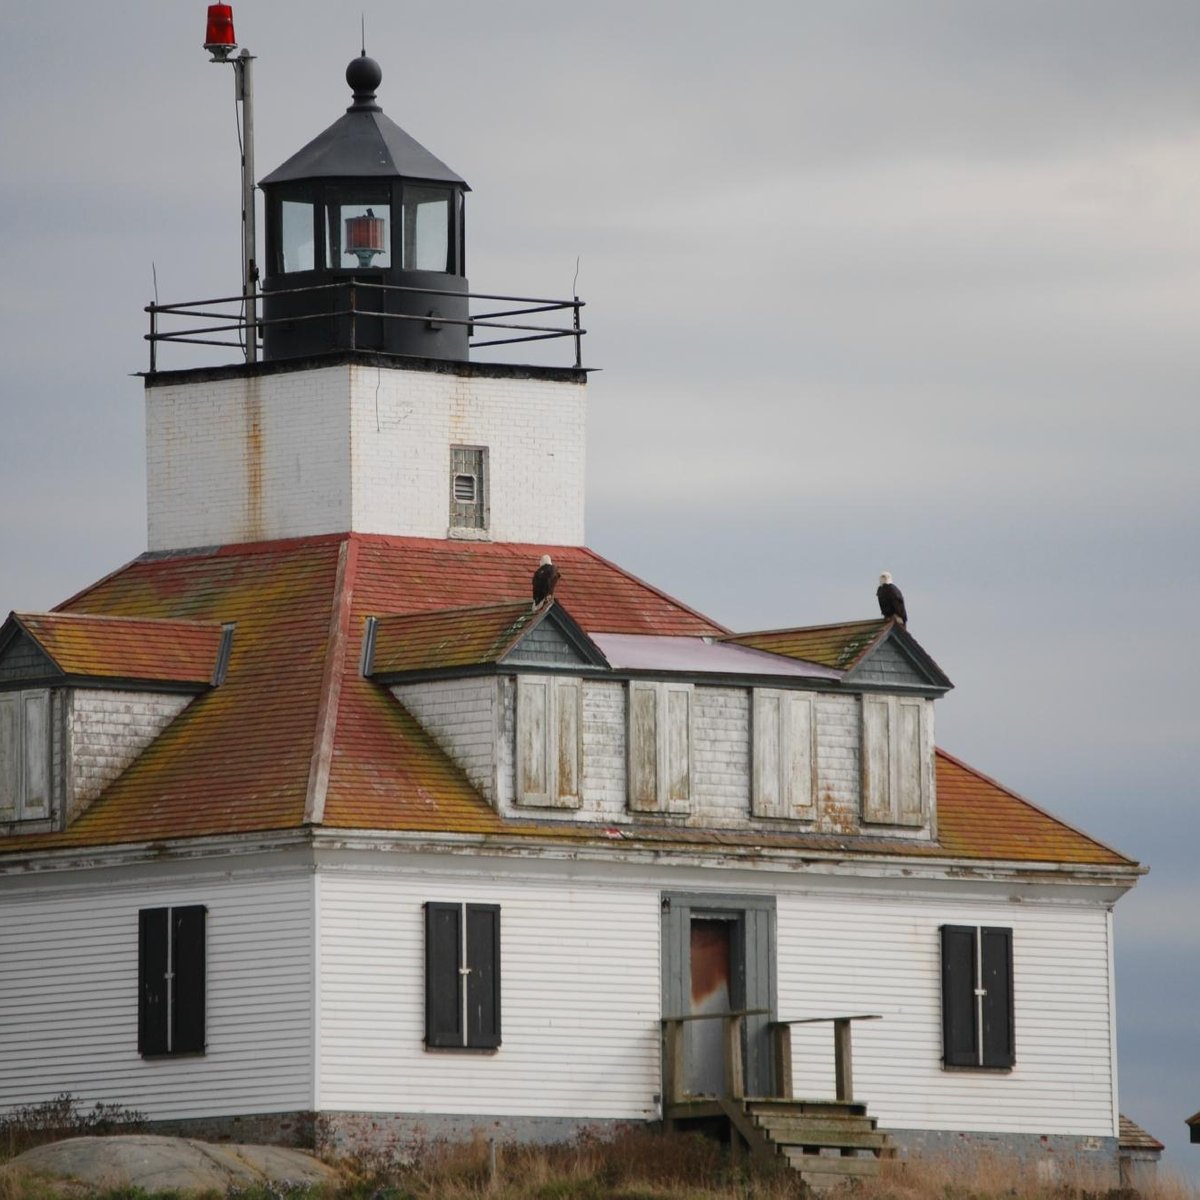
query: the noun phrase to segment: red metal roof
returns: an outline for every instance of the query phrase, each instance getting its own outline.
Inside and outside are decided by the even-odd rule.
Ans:
[[[26,633],[64,675],[100,679],[108,678],[149,682],[209,684],[214,674],[223,633],[220,623],[177,620],[149,620],[120,616],[101,616],[72,613],[31,614],[14,612],[9,620]]]
[[[432,613],[420,613],[378,617],[370,673],[376,675],[493,663],[502,659],[524,632],[545,614],[546,609],[534,609],[530,601],[518,600],[494,605],[447,609]]]
[[[146,555],[61,606],[69,613],[168,622],[237,623],[224,684],[199,696],[65,833],[0,839],[0,851],[17,852],[52,846],[88,846],[293,829],[316,825],[332,828],[471,833],[512,837],[605,840],[604,830],[568,822],[505,822],[389,692],[359,673],[366,616],[432,613],[457,605],[528,606],[531,573],[548,548],[563,574],[555,595],[588,634],[603,632],[693,636],[721,635],[721,627],[584,548],[462,542],[361,535],[334,535],[173,555]],[[946,755],[938,754],[939,842],[932,844],[909,839],[622,826],[622,841],[651,844],[726,845],[1131,866],[1131,862]]]
[[[883,618],[827,625],[753,632],[729,635],[726,640],[763,651],[813,662],[842,671],[850,670],[893,624],[890,620]]]

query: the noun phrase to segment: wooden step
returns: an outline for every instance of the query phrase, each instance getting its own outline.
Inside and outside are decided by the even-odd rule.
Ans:
[[[770,1131],[770,1137],[776,1144],[785,1149],[795,1147],[810,1147],[843,1150],[864,1150],[873,1153],[884,1150],[889,1144],[888,1135],[878,1132],[864,1133],[816,1134],[812,1135],[799,1133],[782,1136],[774,1131]]]
[[[756,1112],[751,1109],[750,1116],[765,1129],[784,1129],[791,1126],[803,1126],[807,1129],[828,1129],[830,1133],[870,1133],[877,1127],[875,1117],[855,1117],[831,1116],[809,1112]]]
[[[805,1154],[797,1150],[787,1149],[783,1151],[791,1166],[802,1174],[807,1180],[810,1173],[844,1178],[849,1177],[876,1177],[880,1171],[880,1161],[873,1156],[857,1157]]]
[[[754,1098],[745,1101],[746,1107],[756,1115],[776,1112],[817,1116],[840,1117],[862,1117],[867,1115],[867,1103],[796,1099]]]

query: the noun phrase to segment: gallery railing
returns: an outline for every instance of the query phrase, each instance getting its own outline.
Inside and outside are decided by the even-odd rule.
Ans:
[[[415,322],[429,327],[466,326],[473,348],[565,339],[573,343],[575,368],[582,368],[582,338],[587,332],[581,324],[581,299],[559,300],[399,286],[358,280],[350,280],[298,288],[273,290],[256,296],[251,302],[244,294],[170,304],[151,303],[144,309],[149,315],[150,373],[158,370],[158,349],[163,343],[227,347],[245,351],[248,330],[257,338],[269,338],[272,327],[294,328],[306,322],[328,323],[341,318],[345,344],[337,349],[372,349],[359,338],[361,322]],[[443,314],[383,311],[392,297],[400,306],[419,297],[442,298],[451,302],[486,302],[487,309],[457,317]],[[276,308],[280,299],[298,300],[302,307],[310,300],[317,309],[326,296],[333,302],[321,311],[300,311],[291,303],[286,316],[266,317],[263,304]],[[568,314],[562,324],[529,322],[522,319],[552,313]],[[254,311],[248,314],[247,304],[252,302]]]

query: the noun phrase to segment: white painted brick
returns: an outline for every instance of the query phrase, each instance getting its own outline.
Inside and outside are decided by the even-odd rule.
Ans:
[[[151,551],[348,531],[441,538],[449,536],[449,451],[452,444],[487,446],[489,453],[490,540],[583,544],[586,386],[571,381],[486,377],[347,364],[257,377],[178,383],[147,388],[148,537]]]

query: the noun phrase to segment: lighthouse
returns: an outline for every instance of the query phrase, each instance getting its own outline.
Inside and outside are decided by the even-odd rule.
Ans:
[[[586,372],[580,362],[579,301],[528,300],[497,294],[472,297],[465,272],[465,180],[386,116],[377,100],[384,70],[363,52],[345,70],[352,101],[344,114],[264,178],[265,234],[260,315],[252,298],[221,331],[263,348],[239,364],[179,370],[166,368],[167,342],[215,342],[209,302],[152,306],[152,369],[146,376],[148,541],[151,552],[339,533],[582,546]],[[469,347],[558,339],[574,352],[574,364],[555,366],[472,361]]]

